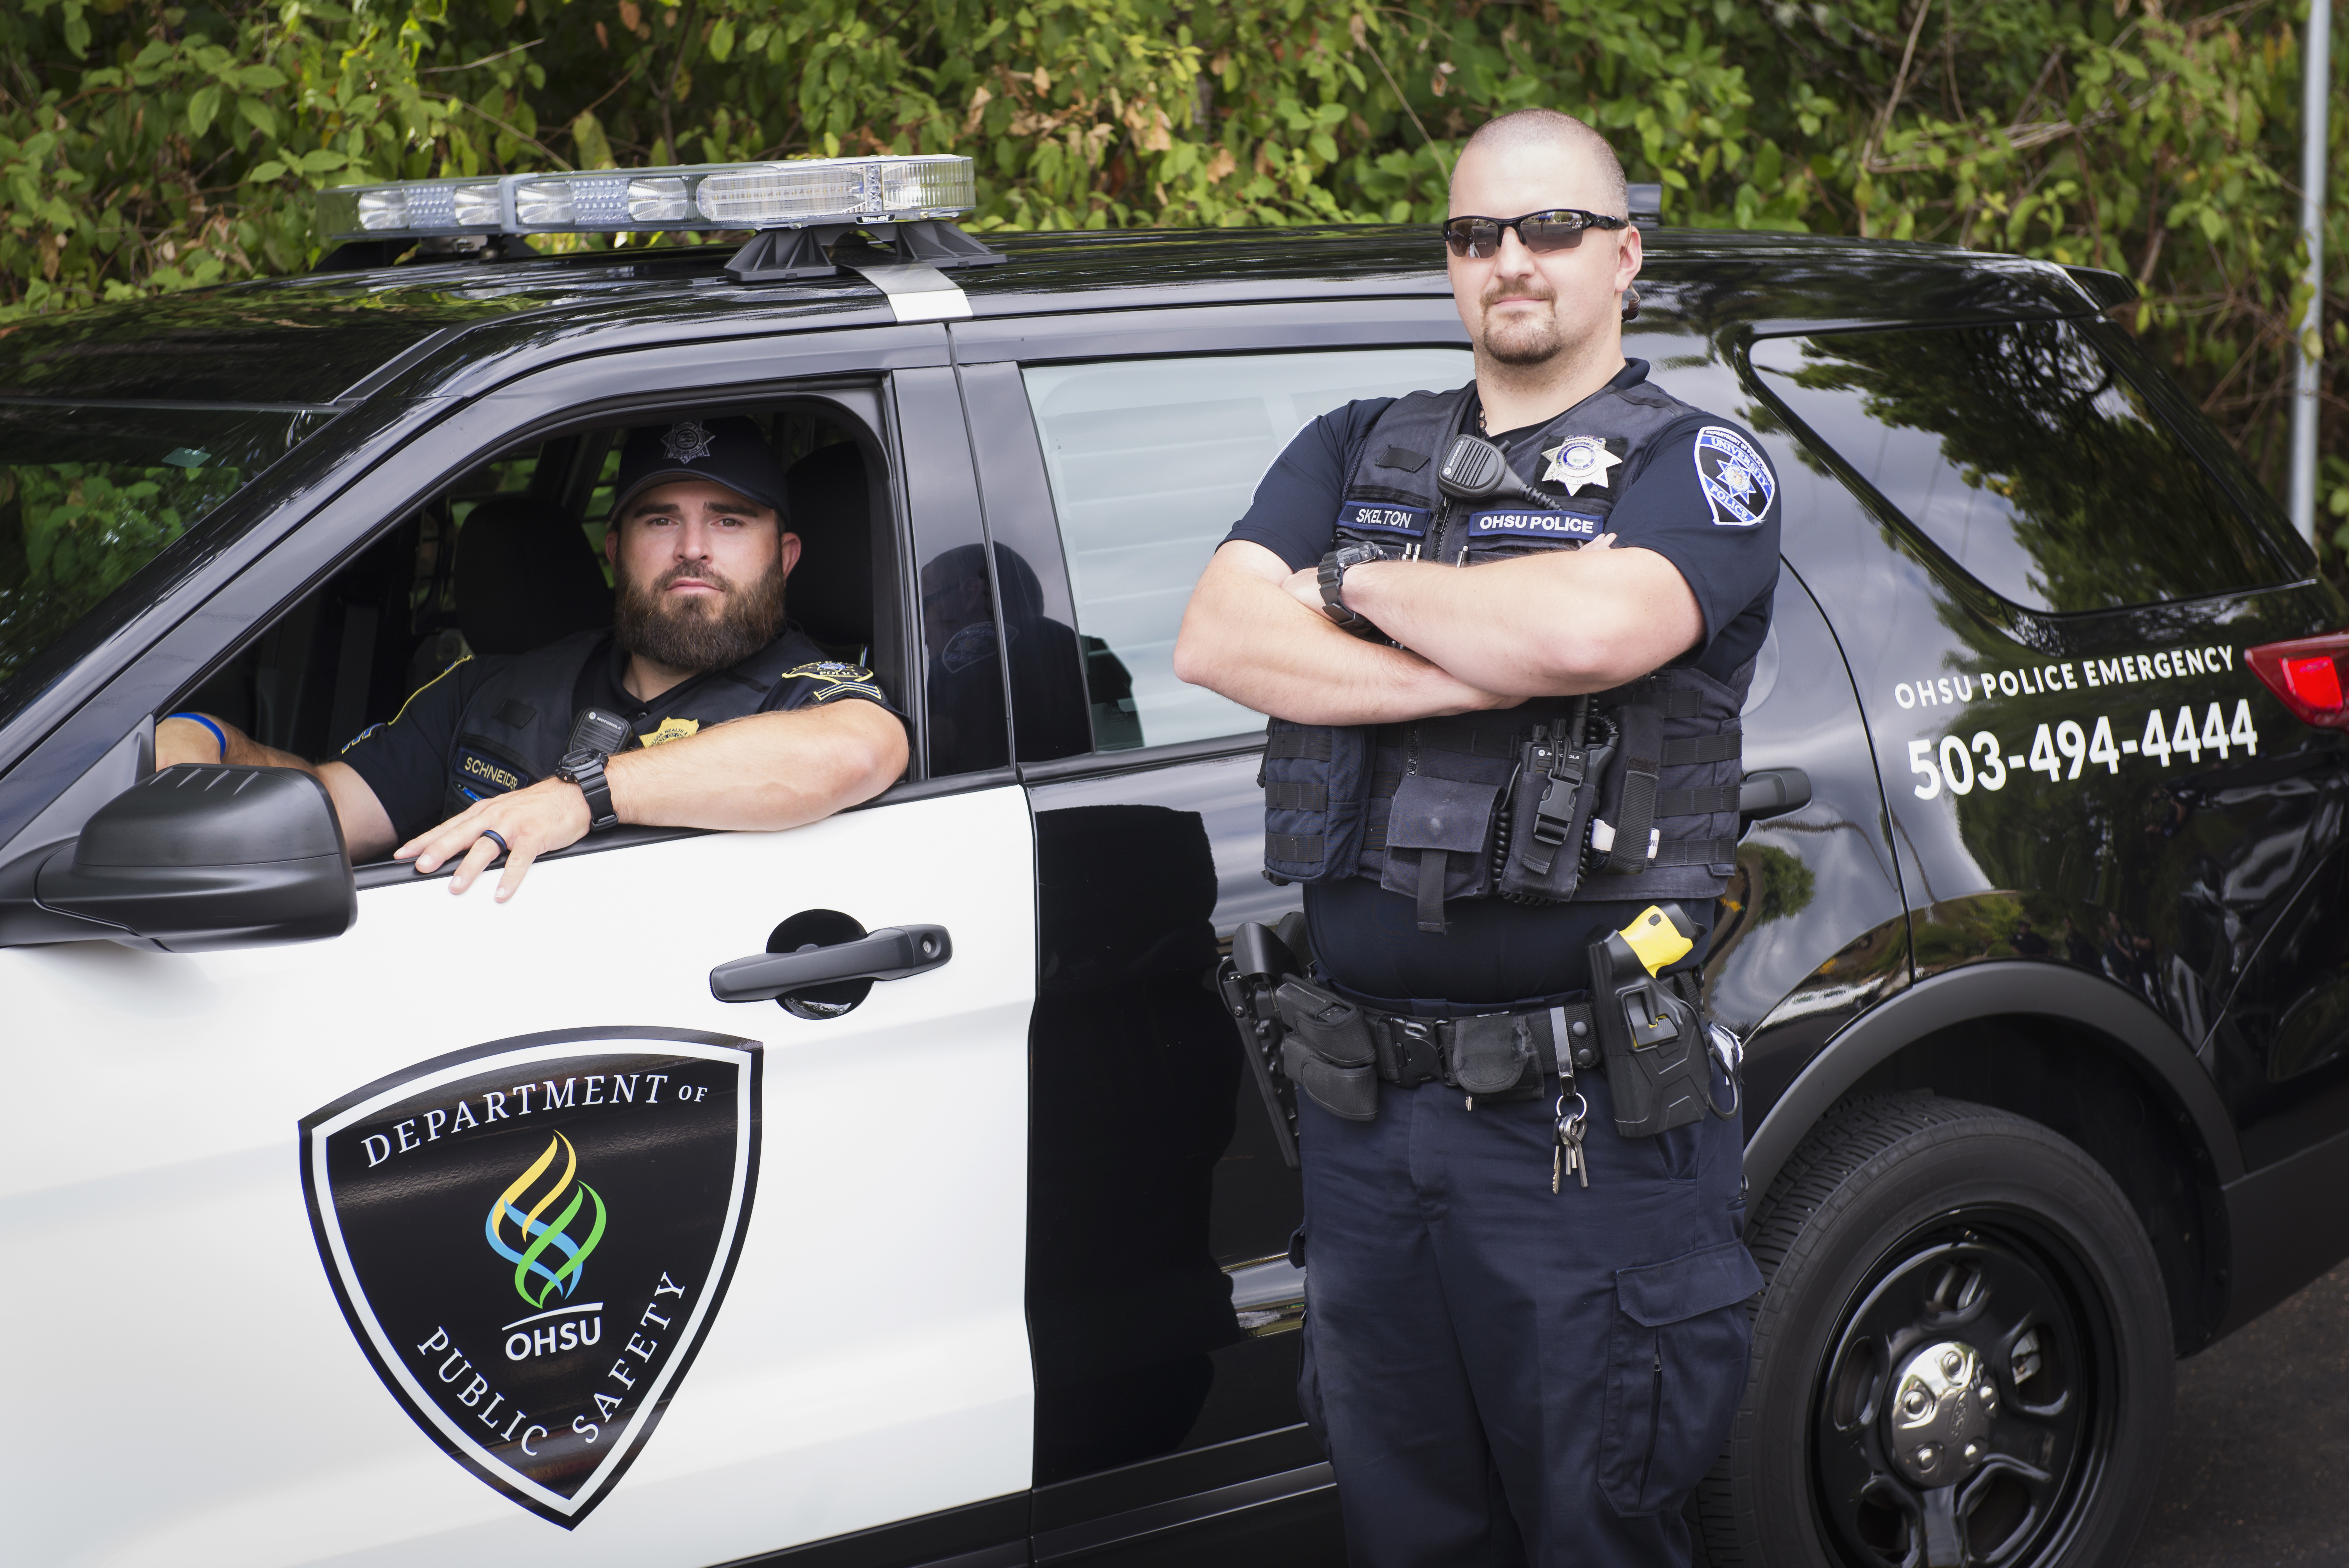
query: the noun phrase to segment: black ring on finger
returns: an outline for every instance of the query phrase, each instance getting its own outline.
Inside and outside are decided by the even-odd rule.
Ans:
[[[481,831],[481,835],[496,842],[502,853],[511,855],[511,848],[505,840],[495,830],[484,828]]]

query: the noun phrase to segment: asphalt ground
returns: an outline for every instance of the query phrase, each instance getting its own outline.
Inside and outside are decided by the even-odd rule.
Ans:
[[[2178,1365],[2176,1421],[2158,1504],[2142,1534],[2131,1568],[2336,1568],[2349,1563],[2349,1264],[2345,1264],[2228,1338]]]

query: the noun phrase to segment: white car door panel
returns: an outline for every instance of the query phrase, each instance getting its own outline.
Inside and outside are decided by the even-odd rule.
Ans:
[[[189,956],[87,942],[0,951],[12,1115],[0,1162],[0,1339],[20,1347],[0,1456],[0,1501],[15,1555],[47,1564],[394,1563],[681,1565],[726,1561],[1019,1491],[1029,1485],[1033,1398],[1022,1298],[1027,1134],[1026,1038],[1035,976],[1032,842],[1023,791],[1007,786],[876,806],[781,834],[706,834],[543,861],[506,906],[431,878],[362,891],[357,925],[334,941]],[[381,1078],[452,1052],[549,1030],[691,1030],[761,1041],[764,1076],[756,1187],[731,1279],[650,1440],[588,1516],[567,1530],[517,1505],[440,1451],[371,1368],[337,1305],[305,1204],[296,1120]],[[868,928],[936,923],[951,933],[954,957],[937,969],[876,985],[860,1007],[825,1021],[710,997],[709,970],[761,949],[782,918],[811,908],[843,911]],[[447,1270],[502,1270],[478,1226],[445,1240]]]

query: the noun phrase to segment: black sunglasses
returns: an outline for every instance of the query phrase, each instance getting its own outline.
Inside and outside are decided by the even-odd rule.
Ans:
[[[1454,257],[1486,259],[1498,253],[1503,231],[1515,230],[1526,250],[1538,255],[1578,247],[1586,229],[1619,230],[1628,226],[1629,219],[1601,215],[1584,210],[1566,208],[1547,210],[1509,219],[1478,216],[1453,217],[1442,226],[1443,236]]]

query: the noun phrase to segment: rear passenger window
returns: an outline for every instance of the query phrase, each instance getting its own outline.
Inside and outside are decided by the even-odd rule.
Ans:
[[[1178,682],[1172,671],[1173,645],[1190,592],[1217,544],[1247,509],[1261,474],[1303,424],[1351,400],[1461,386],[1474,374],[1466,350],[1413,348],[1029,366],[1023,372],[1061,526],[1087,672],[1096,748],[1120,749],[1234,735],[1262,727],[1261,717],[1212,692]]]
[[[1978,582],[2015,604],[2044,612],[2095,611],[2220,593],[2280,581],[2289,575],[2207,469],[2150,406],[2143,392],[2072,323],[2046,321],[1974,327],[1837,334],[1755,342],[1748,356],[1762,387],[1917,530]]]

